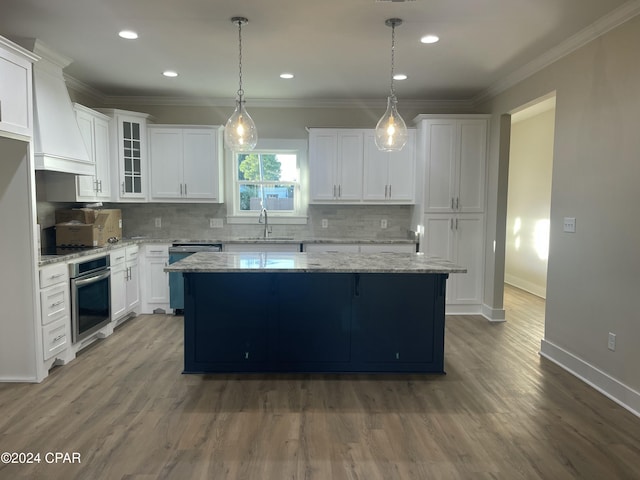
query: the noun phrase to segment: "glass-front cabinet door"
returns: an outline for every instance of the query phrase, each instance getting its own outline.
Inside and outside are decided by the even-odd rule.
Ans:
[[[123,196],[128,194],[139,195],[143,194],[142,182],[143,170],[142,172],[141,137],[141,127],[140,122],[125,120],[123,119],[121,123],[122,127],[123,168],[122,175],[121,193]]]

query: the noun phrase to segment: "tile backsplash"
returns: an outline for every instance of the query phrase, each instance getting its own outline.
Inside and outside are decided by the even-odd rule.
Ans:
[[[255,224],[226,224],[226,204],[126,203],[105,203],[104,208],[121,208],[123,223],[123,236],[127,238],[137,236],[156,238],[205,240],[244,236],[259,236],[262,232],[262,225],[258,223],[258,212],[255,216]],[[356,240],[385,239],[405,239],[409,235],[413,206],[402,205],[310,205],[308,209],[308,221],[306,225],[283,225],[271,222],[273,236],[296,236],[316,238],[340,238]],[[42,228],[53,226],[55,209],[83,206],[74,204],[37,201],[38,221]],[[223,228],[210,228],[210,218],[222,219]],[[381,220],[387,220],[387,229],[381,228]],[[322,228],[322,219],[327,220],[327,228]],[[156,218],[160,218],[161,227],[156,227]]]

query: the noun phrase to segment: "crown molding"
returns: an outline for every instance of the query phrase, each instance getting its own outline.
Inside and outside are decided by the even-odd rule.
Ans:
[[[471,104],[475,107],[484,102],[489,100],[555,62],[626,22],[640,13],[640,0],[631,0],[602,17],[592,24],[551,49],[536,59],[523,66],[492,85],[487,89],[471,99]]]
[[[65,73],[64,78],[68,88],[74,91],[89,97],[102,106],[107,107],[122,105],[139,106],[172,106],[233,108],[235,104],[235,98],[194,97],[172,96],[125,96],[107,95]],[[386,98],[372,99],[297,99],[293,98],[265,99],[256,98],[247,101],[249,107],[262,108],[386,108]],[[400,99],[399,108],[410,105],[414,108],[424,109],[425,111],[454,109],[459,110],[468,110],[472,108],[471,100],[435,100],[413,99]]]

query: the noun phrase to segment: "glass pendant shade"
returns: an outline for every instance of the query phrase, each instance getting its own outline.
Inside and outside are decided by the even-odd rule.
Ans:
[[[232,115],[228,120],[224,129],[224,140],[227,147],[235,152],[244,152],[254,150],[258,140],[256,127],[251,117],[246,110],[244,106],[244,101],[240,100],[236,100],[236,107]]]
[[[404,121],[397,110],[397,100],[393,95],[387,98],[387,108],[385,113],[378,122],[375,129],[375,144],[379,150],[392,152],[401,150],[407,142],[408,136],[408,131]]]

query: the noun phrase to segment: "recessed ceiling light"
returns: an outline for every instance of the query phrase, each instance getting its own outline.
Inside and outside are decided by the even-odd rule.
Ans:
[[[408,78],[406,74],[395,74],[393,78],[395,79],[393,80],[406,80]]]
[[[439,41],[439,37],[435,35],[430,35],[432,34],[421,37],[421,41],[422,43],[429,44],[435,43]]]
[[[280,78],[285,79],[290,79],[294,78],[294,74],[290,73],[282,73],[281,75],[280,73]]]
[[[178,75],[178,73],[174,71],[168,70],[161,73],[166,77],[177,77]]]
[[[138,38],[138,34],[136,32],[129,30],[122,30],[124,31],[120,31],[118,35],[122,38],[127,39],[136,39]]]

